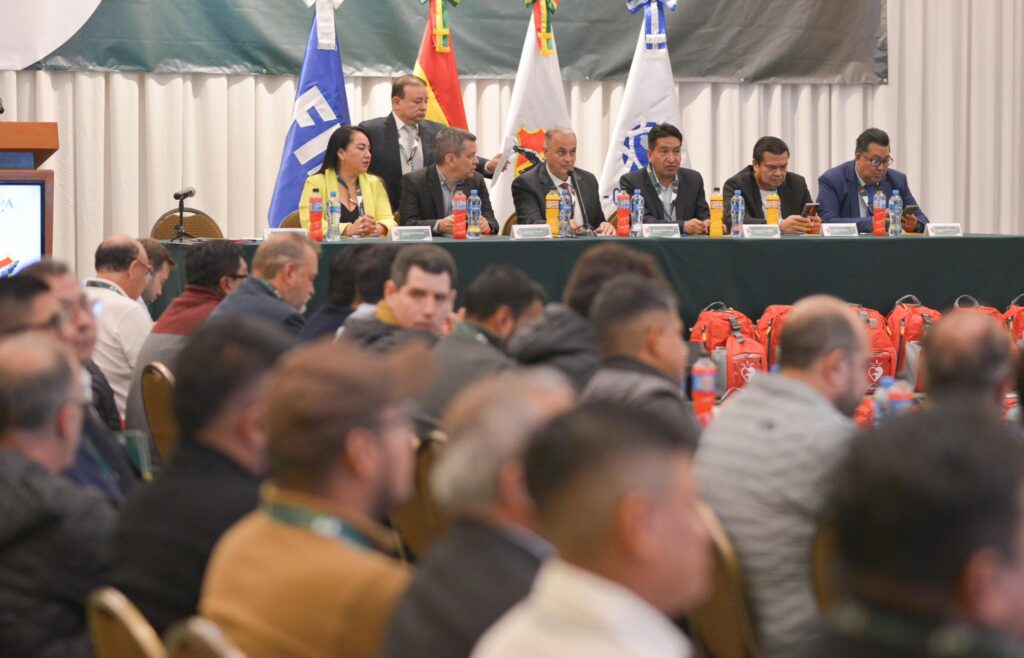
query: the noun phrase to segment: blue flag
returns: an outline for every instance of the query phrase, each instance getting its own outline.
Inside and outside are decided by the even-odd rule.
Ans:
[[[317,21],[314,17],[300,76],[293,112],[293,120],[286,138],[279,172],[268,214],[268,226],[277,228],[286,216],[297,209],[305,179],[320,168],[330,135],[338,126],[351,124],[341,60],[336,37],[333,50],[318,49]]]

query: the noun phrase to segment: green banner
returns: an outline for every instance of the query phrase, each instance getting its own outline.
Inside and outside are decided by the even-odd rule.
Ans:
[[[882,0],[679,0],[677,11],[666,11],[668,40],[675,78],[687,80],[764,82],[875,84],[886,81],[888,60]],[[236,74],[297,74],[314,12],[300,0],[102,0],[94,14],[68,42],[33,66],[49,70],[99,70]],[[335,13],[346,74],[387,76],[412,70],[427,17],[427,7],[416,0],[346,0]],[[553,21],[564,79],[573,80],[625,78],[644,15],[628,13],[624,0],[562,0]],[[466,0],[449,12],[461,76],[468,78],[509,78],[515,75],[530,14],[522,0]]]

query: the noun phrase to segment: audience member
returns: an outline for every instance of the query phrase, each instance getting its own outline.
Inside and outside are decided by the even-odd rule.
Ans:
[[[48,658],[91,658],[93,654],[84,616],[87,595],[101,583],[101,554],[116,515],[114,509],[98,491],[78,486],[57,474],[71,464],[81,438],[82,412],[89,399],[80,369],[69,350],[47,336],[27,334],[0,341],[0,556],[0,645],[5,656]]]
[[[161,296],[164,286],[176,264],[167,248],[154,238],[139,238],[140,243],[146,251],[154,273],[144,289],[139,301],[144,305],[152,304]]]
[[[670,426],[678,428],[682,437],[695,449],[701,430],[690,403],[681,392],[688,358],[688,350],[675,296],[671,290],[652,280],[628,273],[612,283],[601,288],[591,307],[590,318],[596,332],[603,363],[585,387],[580,399],[590,402],[617,402],[634,410],[636,414],[657,416]]]
[[[307,303],[314,293],[314,285],[318,272],[319,245],[308,238],[305,234],[285,233],[272,235],[258,247],[253,258],[251,275],[240,283],[233,294],[223,300],[211,314],[210,318],[219,318],[234,315],[242,315],[259,317],[280,325],[297,335],[305,325],[304,313]]]
[[[308,342],[327,335],[334,335],[361,301],[357,294],[357,274],[360,266],[368,252],[372,249],[372,245],[356,245],[341,249],[333,259],[329,271],[327,302],[321,305],[309,318],[299,334],[299,339]]]
[[[849,306],[833,297],[817,296],[800,300],[788,317],[781,341],[779,374],[760,374],[730,400],[703,433],[697,455],[704,498],[718,515],[738,554],[746,580],[764,653],[769,658],[784,658],[795,655],[812,635],[820,618],[810,579],[809,552],[837,467],[857,429],[851,419],[867,387],[868,341],[864,325]]]
[[[123,422],[131,379],[141,347],[153,325],[149,312],[137,302],[154,273],[145,249],[136,239],[123,235],[115,235],[103,241],[96,250],[95,261],[96,277],[85,280],[86,295],[96,310],[97,334],[93,360],[105,376],[113,391],[119,416]]]
[[[175,373],[177,356],[191,334],[204,324],[222,300],[234,291],[248,276],[248,267],[238,246],[226,240],[210,240],[193,245],[187,252],[185,263],[187,281],[183,292],[173,300],[156,322],[140,349],[127,402],[125,423],[128,428],[149,431],[142,400],[141,387],[142,372],[147,365],[158,361]]]
[[[668,618],[685,614],[701,601],[710,588],[710,540],[699,513],[691,450],[673,427],[613,404],[585,405],[552,423],[533,438],[525,457],[527,488],[537,506],[541,528],[559,552],[541,567],[529,596],[504,616],[484,635],[472,654],[476,658],[585,656],[589,658],[622,657],[677,658],[691,653],[687,639]]]
[[[354,317],[346,321],[343,337],[362,347],[375,351],[384,352],[411,341],[425,341],[432,346],[443,331],[452,313],[456,292],[454,288],[457,277],[455,261],[447,251],[435,245],[416,245],[402,248],[395,258],[391,267],[389,280],[384,284],[384,297],[376,306],[373,316],[368,318]]]
[[[268,371],[293,342],[283,329],[259,319],[229,318],[201,326],[184,346],[177,365],[174,407],[181,435],[168,462],[154,482],[132,495],[120,517],[110,539],[108,582],[126,594],[161,635],[170,624],[196,613],[203,574],[216,541],[233,523],[257,507],[259,483],[267,472],[266,440],[263,392]]]
[[[423,656],[468,657],[479,637],[505,612],[527,595],[541,562],[554,552],[549,543],[540,536],[539,522],[524,482],[522,459],[528,439],[540,427],[572,406],[576,395],[566,379],[549,368],[501,374],[483,381],[456,397],[443,422],[449,438],[431,474],[431,487],[437,500],[454,520],[454,525],[418,564],[410,587],[399,602],[382,653],[383,658],[409,658]]]
[[[454,327],[451,333],[441,340],[436,347],[437,377],[421,402],[420,411],[426,419],[435,424],[439,421],[447,405],[461,391],[483,377],[514,365],[514,361],[506,354],[504,347],[508,339],[525,324],[541,313],[547,295],[539,285],[519,269],[506,265],[492,265],[485,269],[466,289],[465,319]]]
[[[393,534],[375,521],[412,492],[415,434],[405,406],[429,380],[432,364],[426,346],[412,345],[384,357],[365,353],[345,342],[321,341],[286,354],[268,376],[265,394],[272,486],[265,485],[260,509],[243,518],[218,542],[206,573],[200,605],[200,614],[213,620],[250,656],[289,656],[365,658],[376,657],[396,601],[408,583],[409,573],[387,553],[396,548]]]
[[[358,302],[350,315],[346,320],[367,319],[373,317],[376,311],[377,305],[384,297],[384,287],[390,276],[391,267],[399,250],[399,246],[392,244],[378,244],[370,247],[364,256],[360,258],[356,270],[356,295]],[[335,335],[339,337],[343,334],[345,325],[342,324]]]
[[[827,631],[804,655],[810,657],[935,658],[955,656],[986,658],[1021,655],[1024,632],[1024,480],[1024,449],[999,421],[985,411],[963,404],[902,416],[855,440],[837,473],[830,518],[835,529],[840,579],[847,600],[831,616]]]
[[[578,391],[582,390],[599,366],[600,362],[596,336],[588,319],[590,307],[601,286],[623,274],[632,273],[660,282],[665,282],[662,272],[651,256],[617,244],[605,244],[588,249],[576,262],[563,293],[563,304],[548,304],[543,313],[518,331],[508,345],[509,354],[520,363],[526,365],[551,365],[568,376]]]

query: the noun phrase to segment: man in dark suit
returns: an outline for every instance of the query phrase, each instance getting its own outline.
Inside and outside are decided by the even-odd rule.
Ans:
[[[429,92],[426,82],[417,76],[407,75],[396,79],[392,87],[392,112],[386,116],[363,121],[360,125],[371,141],[372,157],[369,172],[378,176],[384,180],[392,208],[397,209],[400,203],[401,179],[404,174],[426,167],[434,163],[434,142],[439,131],[444,128],[443,124],[426,119],[429,97]],[[482,175],[490,177],[499,161],[497,156],[490,161],[480,158],[476,162],[477,169]]]
[[[550,544],[538,534],[538,523],[522,474],[522,457],[532,433],[573,405],[575,396],[567,380],[545,368],[506,373],[474,385],[454,400],[445,418],[449,440],[432,472],[431,487],[438,501],[454,518],[453,526],[419,563],[410,586],[397,605],[381,654],[382,658],[408,658],[423,656],[467,658],[477,640],[496,620],[528,594],[541,561],[553,554]]]
[[[827,171],[820,176],[818,197],[819,213],[823,221],[831,223],[856,223],[860,233],[870,233],[872,229],[871,208],[876,191],[880,186],[888,198],[896,188],[900,191],[905,207],[918,204],[909,188],[907,178],[903,173],[891,168],[892,161],[889,136],[882,130],[870,127],[857,138],[855,159]],[[929,219],[919,208],[915,213],[903,214],[902,225],[905,232],[922,232]]]
[[[618,186],[632,196],[634,190],[640,189],[645,200],[644,223],[677,223],[685,234],[694,235],[707,234],[710,216],[701,175],[696,171],[681,167],[682,157],[682,133],[674,125],[663,123],[652,128],[648,135],[648,167],[623,175]]]
[[[812,199],[804,177],[788,171],[790,153],[787,145],[781,139],[766,135],[756,142],[753,151],[753,163],[726,181],[722,192],[726,201],[733,198],[734,191],[739,189],[744,199],[746,210],[746,224],[765,224],[765,205],[767,196],[774,192],[780,197],[780,231],[787,234],[810,232],[822,223],[817,214],[805,218],[802,213],[805,204],[811,203]],[[731,218],[726,212],[725,223],[727,227],[731,226]]]
[[[419,226],[431,226],[435,235],[451,236],[454,228],[454,218],[452,212],[452,196],[460,190],[468,197],[472,190],[476,190],[482,201],[482,213],[481,230],[483,234],[496,234],[498,229],[483,176],[476,172],[476,137],[469,132],[453,128],[444,128],[437,134],[434,146],[434,165],[403,175],[400,211],[400,225]]]
[[[604,220],[596,176],[591,173],[576,167],[577,137],[570,127],[556,126],[545,132],[545,164],[536,166],[516,178],[512,184],[512,192],[518,224],[544,224],[546,217],[546,196],[552,189],[568,191],[572,200],[573,214],[570,223],[576,233],[588,227],[600,235],[615,235],[615,227]]]

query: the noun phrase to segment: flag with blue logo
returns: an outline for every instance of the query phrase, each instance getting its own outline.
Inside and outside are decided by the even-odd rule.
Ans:
[[[268,215],[268,226],[277,228],[288,214],[297,210],[303,185],[307,177],[319,169],[331,134],[338,126],[351,124],[340,53],[334,27],[334,11],[343,0],[315,0],[317,7],[301,71],[293,109],[292,120],[285,142],[282,159]],[[311,0],[303,0],[308,4],[312,4]]]

